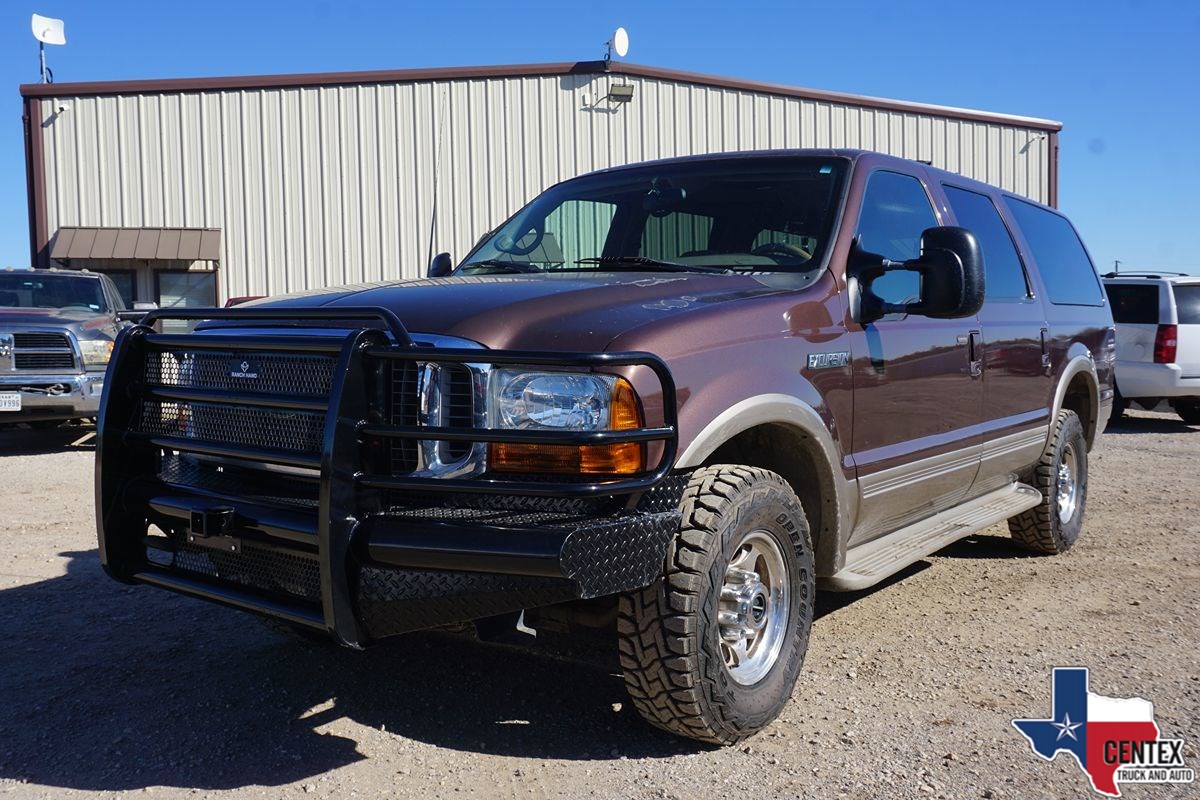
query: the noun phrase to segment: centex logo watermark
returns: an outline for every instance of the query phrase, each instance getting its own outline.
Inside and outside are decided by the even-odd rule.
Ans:
[[[1052,682],[1052,715],[1050,719],[1015,719],[1012,724],[1029,742],[1035,754],[1050,762],[1062,751],[1074,757],[1096,792],[1113,797],[1121,796],[1120,783],[1193,783],[1195,776],[1194,769],[1186,767],[1183,760],[1183,740],[1163,738],[1154,717],[1153,703],[1139,697],[1109,697],[1089,691],[1089,675],[1087,667],[1054,668]]]

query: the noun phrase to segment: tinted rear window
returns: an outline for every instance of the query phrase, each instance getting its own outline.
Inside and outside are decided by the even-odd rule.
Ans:
[[[1066,218],[1035,205],[1005,196],[1005,202],[1019,225],[1029,246],[1045,285],[1050,302],[1065,305],[1102,305],[1103,294],[1093,266],[1078,236]]]
[[[1105,288],[1109,299],[1115,323],[1138,324],[1159,324],[1159,289],[1157,284],[1143,285],[1115,284],[1106,284]]]
[[[1200,285],[1175,285],[1174,288],[1179,324],[1200,324]]]

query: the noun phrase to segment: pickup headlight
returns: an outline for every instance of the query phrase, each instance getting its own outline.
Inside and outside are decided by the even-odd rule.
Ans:
[[[114,340],[80,340],[79,344],[85,366],[103,366],[108,364],[114,348]]]
[[[634,429],[643,425],[639,404],[630,382],[617,376],[586,373],[544,372],[505,368],[494,370],[490,375],[488,410],[489,427],[509,429],[579,432]],[[543,472],[605,474],[634,474],[645,468],[645,444],[627,443],[607,445],[553,445],[494,443],[489,446],[489,468],[498,471],[533,473]]]

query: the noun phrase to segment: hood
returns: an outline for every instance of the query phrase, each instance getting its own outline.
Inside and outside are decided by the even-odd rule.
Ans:
[[[59,326],[82,325],[92,321],[102,321],[106,323],[112,320],[112,315],[81,309],[49,309],[0,307],[0,327],[6,327],[32,325],[41,326]]]
[[[616,337],[641,326],[704,307],[795,289],[795,275],[716,275],[692,273],[575,273],[570,274],[465,276],[377,284],[292,295],[253,304],[260,306],[380,306],[394,311],[410,331],[465,337],[493,348],[552,350],[601,350]]]

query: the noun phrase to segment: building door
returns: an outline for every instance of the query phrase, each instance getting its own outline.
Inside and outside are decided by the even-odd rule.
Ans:
[[[891,314],[852,334],[854,395],[853,450],[860,492],[860,514],[852,545],[869,540],[956,504],[966,496],[978,470],[982,438],[978,435],[984,384],[971,365],[970,349],[979,343],[979,318],[944,320],[913,314]],[[925,186],[917,176],[878,169],[867,179],[856,234],[861,249],[899,261],[919,257],[921,232],[939,224]],[[900,271],[887,273],[873,283],[874,292],[888,302],[912,302],[920,297],[920,278],[916,272]]]

